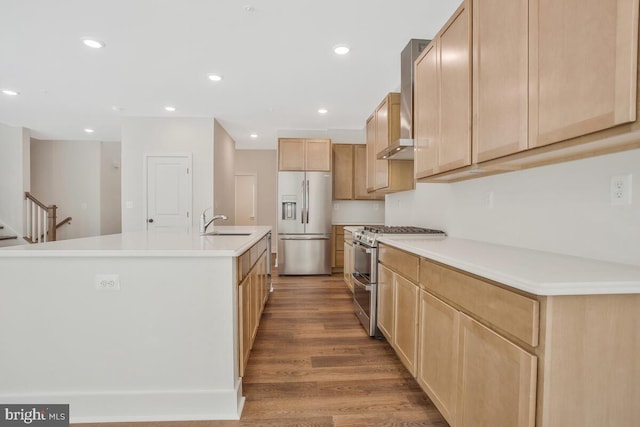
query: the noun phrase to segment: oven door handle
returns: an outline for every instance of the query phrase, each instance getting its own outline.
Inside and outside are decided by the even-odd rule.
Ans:
[[[354,247],[357,247],[357,249],[365,252],[370,255],[372,250],[371,247],[365,245],[359,242],[354,240],[353,243]]]
[[[359,279],[360,277],[364,277],[357,273],[352,273],[352,276],[354,280],[354,285],[359,286],[363,288],[367,291],[371,291],[371,285],[364,282]]]

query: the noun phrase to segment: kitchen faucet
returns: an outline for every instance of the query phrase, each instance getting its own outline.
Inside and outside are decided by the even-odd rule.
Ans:
[[[223,214],[217,214],[212,217],[207,223],[206,218],[206,208],[202,213],[200,220],[200,233],[201,235],[205,233],[208,226],[212,223],[217,219],[228,220],[227,216]]]

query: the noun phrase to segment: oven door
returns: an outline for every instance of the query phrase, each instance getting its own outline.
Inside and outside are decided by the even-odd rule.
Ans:
[[[366,278],[367,282],[372,283],[376,283],[377,279],[377,248],[365,245],[358,241],[353,241],[354,255],[354,259],[353,272],[357,273],[357,274]]]

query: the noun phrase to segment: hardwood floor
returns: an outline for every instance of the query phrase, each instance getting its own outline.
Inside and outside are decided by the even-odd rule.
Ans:
[[[194,421],[190,422],[81,424],[75,426],[126,427],[182,427],[291,426],[340,427],[363,426],[448,426],[445,421],[415,381],[402,365],[387,341],[369,338],[354,316],[351,295],[339,274],[329,277],[273,276],[274,290],[267,304],[248,363],[243,385],[246,402],[241,421]]]

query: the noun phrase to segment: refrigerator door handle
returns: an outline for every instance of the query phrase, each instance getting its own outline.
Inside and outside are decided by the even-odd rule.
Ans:
[[[305,223],[305,219],[306,203],[307,197],[305,185],[305,180],[303,179],[301,183],[302,189],[302,197],[301,218],[301,223],[303,224]]]
[[[307,202],[306,201],[307,208],[306,217],[306,221],[307,225],[309,223],[310,203],[310,196],[309,181],[307,178],[306,183],[306,188]]]

